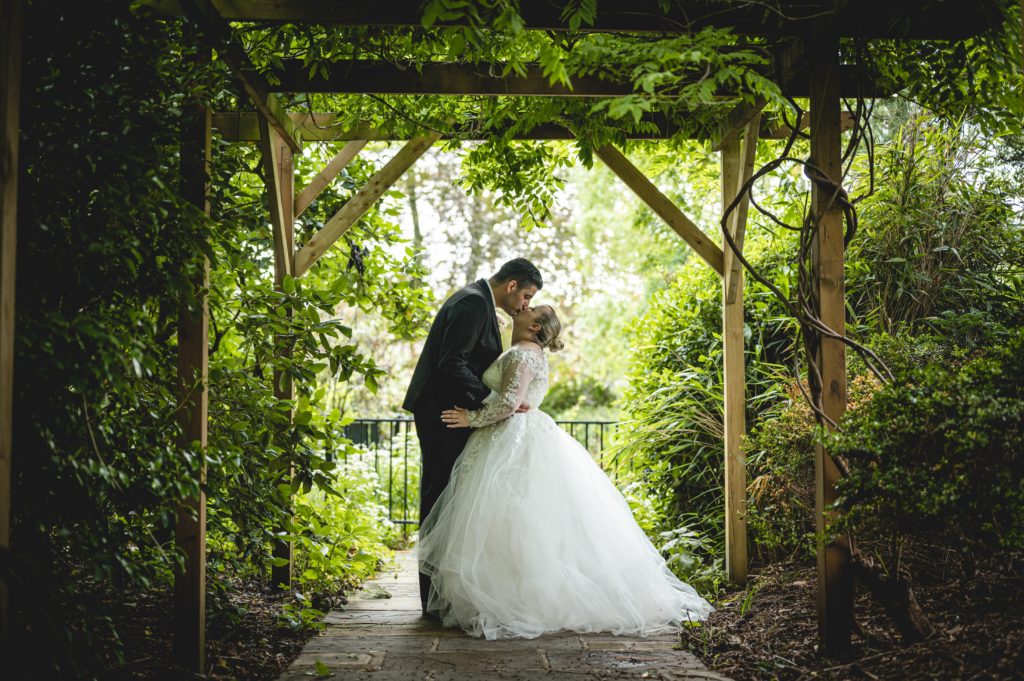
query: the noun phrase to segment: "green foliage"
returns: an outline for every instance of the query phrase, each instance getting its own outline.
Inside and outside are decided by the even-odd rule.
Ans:
[[[747,456],[749,484],[747,514],[749,538],[757,559],[766,562],[779,558],[812,556],[814,549],[815,517],[814,462],[815,425],[813,413],[794,381],[788,386],[787,399],[774,407],[751,429],[743,445]]]
[[[748,492],[747,518],[750,541],[758,560],[766,563],[793,558],[808,559],[813,558],[815,547],[815,515],[814,460],[818,431],[813,412],[796,382],[791,379],[785,384],[786,398],[763,412],[745,440],[744,447],[747,456]],[[848,401],[852,409],[869,399],[878,388],[878,381],[862,366],[857,366],[848,386]]]
[[[897,381],[877,391],[869,403],[851,410],[842,423],[843,431],[829,439],[829,446],[850,463],[851,474],[839,483],[844,526],[884,536],[914,536],[945,539],[967,551],[1023,548],[1024,544],[1024,484],[1020,475],[1024,450],[1024,330],[1018,329],[1004,346],[997,346],[957,367],[942,361],[902,372]]]
[[[860,230],[850,248],[847,271],[849,299],[861,322],[876,331],[892,331],[906,325],[916,329],[932,323],[936,316],[978,312],[1005,323],[1015,315],[1019,324],[1024,306],[1024,233],[1019,206],[1014,207],[1012,184],[1003,165],[997,161],[992,140],[984,136],[976,124],[962,119],[948,123],[923,114],[906,122],[889,143],[876,147],[876,192],[859,207]],[[860,175],[866,178],[865,159],[860,159]]]
[[[689,260],[668,287],[653,296],[648,309],[632,326],[630,384],[622,400],[629,417],[620,434],[620,457],[645,482],[659,514],[662,530],[671,530],[684,525],[697,532],[711,555],[718,554],[723,542],[723,520],[721,332],[721,285],[717,275],[701,261]],[[784,322],[780,322],[780,306],[758,289],[753,290],[745,301],[750,362],[747,376],[750,419],[778,398],[775,382],[781,369],[769,360],[785,358]],[[760,262],[773,260],[772,247],[753,243],[750,248],[751,257]]]
[[[103,642],[110,627],[74,598],[85,575],[116,585],[133,581],[143,586],[167,582],[176,558],[169,544],[178,499],[198,493],[197,452],[178,447],[176,356],[172,342],[179,305],[188,304],[210,225],[178,195],[178,137],[184,111],[191,111],[193,99],[214,96],[203,84],[209,80],[211,67],[192,64],[193,49],[180,41],[180,30],[134,20],[120,3],[106,2],[56,13],[48,2],[26,5],[20,148],[15,394],[13,474],[12,543],[17,552],[8,566],[27,587],[12,591],[9,645],[16,646],[44,671],[53,668],[69,678],[82,673],[91,657],[118,658]]]
[[[659,533],[662,542],[658,546],[659,550],[666,559],[666,564],[675,574],[698,591],[701,595],[710,600],[721,593],[724,585],[724,561],[720,548],[711,544],[695,530],[683,526]]]
[[[378,478],[374,470],[360,459],[339,465],[334,477],[341,481],[335,494],[318,488],[294,497],[295,527],[291,537],[297,548],[295,571],[301,592],[308,594],[311,601],[322,609],[337,604],[336,596],[359,585],[362,581],[372,576],[390,554],[389,545],[397,541],[396,527],[389,520],[387,508],[378,501],[381,491]]]
[[[578,418],[581,408],[590,414],[595,408],[610,407],[616,399],[614,392],[604,383],[590,376],[585,375],[552,384],[548,391],[541,406],[542,410],[556,418]]]
[[[418,334],[427,313],[427,292],[417,285],[424,271],[400,245],[400,229],[387,219],[388,206],[368,213],[304,279],[273,289],[272,244],[257,149],[214,140],[210,220],[180,196],[179,149],[181,129],[198,105],[228,111],[237,105],[224,67],[197,58],[197,38],[182,33],[182,22],[139,19],[115,1],[70,7],[41,1],[26,8],[20,190],[15,447],[32,455],[14,457],[12,538],[17,554],[4,554],[2,569],[25,586],[12,598],[11,642],[38,666],[66,678],[94,676],[119,657],[116,625],[82,604],[83,575],[112,587],[168,589],[180,557],[174,548],[173,529],[179,500],[198,494],[201,465],[207,466],[208,585],[212,619],[228,618],[226,591],[237,579],[269,576],[271,543],[279,526],[296,536],[301,589],[309,591],[309,603],[294,603],[285,617],[295,624],[308,623],[314,598],[353,583],[385,557],[394,537],[365,495],[342,507],[325,506],[352,471],[336,470],[323,451],[346,452],[340,415],[327,408],[320,380],[375,382],[383,372],[350,340],[351,332],[334,315],[340,305],[375,310],[397,336]],[[209,447],[180,446],[176,332],[180,309],[197,304],[193,284],[206,256],[210,261]],[[296,236],[301,244],[374,169],[360,160],[303,215]],[[321,553],[333,532],[357,551],[340,562]],[[293,381],[296,398],[284,401],[274,395],[275,373]],[[298,177],[311,177],[319,161],[300,156]]]
[[[946,119],[956,120],[966,111],[971,112],[984,130],[991,135],[1011,131],[1020,132],[1024,114],[1024,98],[1020,94],[1024,85],[1021,24],[1019,4],[1016,0],[1000,0],[993,15],[993,27],[984,33],[960,40],[898,41],[870,41],[862,60],[906,87],[905,95]]]

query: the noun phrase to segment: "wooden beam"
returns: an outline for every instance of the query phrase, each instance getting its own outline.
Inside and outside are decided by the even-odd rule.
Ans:
[[[757,133],[760,127],[760,112],[757,112],[748,122],[746,126],[737,171],[738,173],[734,191],[738,192],[752,177],[757,144]],[[723,242],[723,259],[726,302],[734,303],[742,288],[742,264],[731,249]],[[730,234],[739,250],[742,254],[749,204],[749,193],[745,193],[739,203],[730,215],[729,222]],[[730,200],[734,200],[735,194]]]
[[[294,215],[297,219],[312,202],[338,175],[366,144],[368,140],[352,140],[345,145],[295,198],[294,203]]]
[[[738,139],[739,135],[754,116],[760,114],[766,104],[766,100],[760,98],[753,102],[742,102],[732,109],[723,122],[719,134],[711,139],[711,150],[716,151],[721,151]]]
[[[11,477],[13,452],[12,429],[15,322],[15,278],[16,252],[20,92],[21,86],[22,0],[0,0],[0,136],[0,251],[0,549],[10,549],[11,493]],[[9,612],[9,596],[6,583],[0,579],[0,647],[8,640]]]
[[[339,114],[319,112],[314,114],[290,113],[289,116],[300,132],[303,140],[329,142],[361,140],[370,141],[401,141],[407,138],[368,124],[358,124],[350,128],[338,125]],[[231,142],[259,142],[258,115],[252,112],[214,113],[213,125],[222,139]],[[679,133],[679,128],[660,114],[648,114],[642,119],[658,128],[657,132],[625,133],[627,140],[647,139],[653,140],[670,138]],[[514,139],[533,140],[571,140],[576,138],[568,128],[554,124],[543,124],[524,133],[515,135]],[[762,118],[761,139],[785,139],[791,132],[791,128],[780,121],[769,121]],[[456,135],[467,140],[487,140],[501,133],[496,130],[485,131],[471,130],[464,133],[443,134],[440,139],[449,139]],[[844,131],[852,127],[853,115],[844,111],[843,118]],[[809,125],[809,117],[806,113],[801,122],[802,129]]]
[[[631,81],[610,80],[594,76],[579,76],[572,79],[572,87],[550,82],[539,64],[527,64],[525,76],[510,72],[508,64],[501,62],[472,64],[453,62],[423,61],[401,64],[385,61],[355,60],[338,60],[325,65],[326,74],[319,69],[312,76],[300,60],[284,60],[282,68],[273,70],[275,83],[268,85],[271,92],[351,94],[383,94],[603,98],[634,94]],[[846,96],[888,97],[897,89],[892,82],[853,67],[843,66]],[[806,72],[798,69],[795,60],[783,67],[784,78],[777,81],[784,94],[794,97],[808,97],[809,83]],[[737,96],[735,89],[722,89],[716,96],[731,100]],[[699,82],[703,75],[702,71],[689,79],[679,80],[678,86]],[[771,78],[781,69],[763,68],[759,70],[763,76]]]
[[[729,113],[723,122],[721,130],[717,136],[713,138],[711,146],[713,151],[721,151],[732,139],[737,137],[751,119],[762,111],[767,102],[760,98],[752,102],[741,102]],[[788,84],[795,77],[803,62],[804,43],[799,40],[792,40],[775,52],[773,62],[775,81],[779,83]]]
[[[744,320],[741,269],[738,280],[737,295],[729,299],[727,282],[723,277],[723,406],[724,446],[725,548],[726,571],[730,582],[743,586],[747,579],[748,562],[746,520],[746,481],[745,458],[742,448],[742,438],[745,432],[745,397]],[[721,203],[723,213],[736,196],[742,172],[740,141],[734,137],[727,140],[721,152]],[[730,262],[731,250],[725,247],[726,263]],[[734,225],[736,221],[730,220],[729,224]]]
[[[346,203],[295,255],[295,276],[301,276],[359,219],[410,166],[440,138],[441,134],[434,132],[411,140]]]
[[[203,460],[198,471],[199,496],[180,500],[178,509],[176,531],[176,546],[184,555],[184,570],[175,572],[174,591],[174,641],[175,659],[183,666],[197,674],[205,673],[206,513],[206,464]],[[191,449],[197,444],[200,456],[204,457],[207,445],[208,399],[208,321],[209,260],[204,256],[193,286],[199,307],[182,306],[179,316],[178,337],[178,374],[181,408],[181,447]],[[182,195],[209,215],[208,180],[211,155],[211,118],[209,108],[198,108],[183,126],[181,142],[181,159]]]
[[[813,182],[811,214],[818,223],[811,249],[816,313],[823,323],[839,334],[845,334],[844,219],[832,189]],[[838,56],[838,40],[822,40],[808,48],[812,60],[811,135],[811,160],[831,181],[840,182],[842,176],[839,87],[835,67]],[[817,551],[819,633],[823,649],[831,655],[848,650],[853,622],[853,581],[850,563],[850,547],[843,535],[826,544],[820,538]],[[844,343],[823,337],[816,352],[821,382],[810,376],[812,398],[820,401],[822,412],[837,423],[847,407],[847,379]],[[822,538],[836,518],[831,506],[837,497],[836,485],[840,474],[828,452],[818,444],[815,457],[816,503],[815,507],[818,536]]]
[[[294,204],[292,196],[290,173],[287,179],[282,171],[284,165],[292,166],[290,151],[282,138],[269,125],[265,119],[259,118],[261,145],[265,179],[268,195],[274,248],[275,284],[279,287],[285,275],[293,276],[294,270],[292,255],[292,237],[293,222],[290,218]],[[289,184],[285,193],[284,183]]]
[[[633,92],[632,83],[589,76],[572,78],[572,89],[560,83],[551,84],[539,64],[526,64],[524,76],[510,71],[507,64],[497,63],[474,64],[451,62],[426,61],[397,64],[389,61],[339,60],[326,64],[326,74],[319,70],[312,76],[301,60],[292,59],[283,61],[283,67],[274,71],[276,84],[270,86],[274,92],[307,92],[349,94],[419,94],[483,96],[494,95],[560,97],[602,97],[627,95]]]
[[[222,18],[214,4],[209,0],[185,0],[188,15],[201,29],[204,35],[213,43],[219,57],[229,68],[242,85],[246,93],[258,112],[267,122],[285,141],[294,153],[301,150],[301,139],[284,106],[274,94],[270,92],[266,81],[255,69],[237,38],[232,33],[229,24]]]
[[[339,116],[333,113],[319,112],[312,115],[296,113],[288,114],[305,141],[403,141],[407,139],[406,135],[393,133],[386,129],[366,124],[357,124],[351,127],[341,127],[337,122]],[[259,139],[257,116],[251,112],[225,113],[215,114],[214,125],[222,139],[234,142],[253,142]],[[516,135],[516,139],[553,140],[571,140],[576,138],[566,127],[554,124],[542,124],[521,135]],[[644,117],[660,129],[657,133],[627,134],[626,139],[666,139],[678,132],[678,127],[665,120],[664,116]],[[439,139],[448,139],[455,137],[472,140],[487,140],[501,133],[497,130],[480,131],[472,130],[461,132],[456,129],[455,133],[441,135]]]
[[[703,259],[719,274],[723,273],[723,251],[707,237],[692,221],[616,148],[610,145],[605,145],[596,150],[598,157],[642,200],[674,230]]]
[[[843,37],[939,39],[962,38],[982,32],[1004,19],[998,0],[948,0],[944,2],[930,2],[926,0],[868,0],[838,4],[831,0],[784,0],[779,3],[738,3],[727,5],[715,0],[675,0],[667,5],[659,0],[601,0],[593,22],[580,25],[577,31],[683,33],[696,32],[707,26],[729,28],[740,34],[772,37],[810,35],[823,16],[827,16]],[[396,0],[391,2],[355,3],[342,0],[214,0],[214,4],[225,18],[231,21],[248,21],[383,26],[423,26],[423,0]],[[543,0],[522,0],[518,5],[526,29],[561,31],[572,30],[563,16],[564,4]],[[142,0],[144,4],[167,16],[180,13],[181,0]],[[469,19],[460,15],[451,19],[439,18],[436,25],[466,25]]]

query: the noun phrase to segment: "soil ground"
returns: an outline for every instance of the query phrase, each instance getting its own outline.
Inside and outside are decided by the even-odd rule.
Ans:
[[[713,669],[738,681],[773,679],[922,679],[1024,679],[1024,562],[1005,557],[982,564],[972,578],[966,580],[954,556],[933,547],[929,551],[922,548],[910,560],[916,598],[937,629],[932,638],[906,645],[876,600],[862,588],[858,588],[854,612],[860,631],[854,634],[849,654],[840,658],[827,657],[818,651],[815,567],[792,563],[765,567],[751,577],[748,589],[729,593],[704,626],[685,632],[683,643]]]

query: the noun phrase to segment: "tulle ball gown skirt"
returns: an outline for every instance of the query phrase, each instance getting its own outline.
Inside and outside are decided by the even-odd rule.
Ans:
[[[421,571],[433,578],[427,609],[438,612],[446,626],[459,626],[471,634],[488,638],[532,638],[548,632],[565,630],[642,636],[676,630],[684,620],[701,620],[713,609],[694,589],[677,579],[633,518],[628,504],[582,446],[544,413],[534,410],[475,431],[454,467],[451,481],[421,527],[417,551]]]

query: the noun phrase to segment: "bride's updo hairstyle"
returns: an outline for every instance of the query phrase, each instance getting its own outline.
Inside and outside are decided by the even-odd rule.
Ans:
[[[559,337],[561,329],[560,322],[555,312],[554,308],[549,305],[544,305],[544,310],[534,319],[534,323],[538,323],[541,327],[535,335],[535,339],[538,344],[552,352],[558,352],[564,348],[564,343]]]

